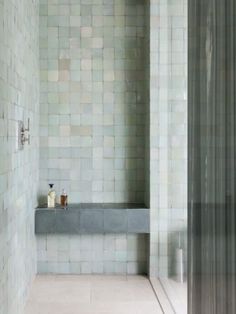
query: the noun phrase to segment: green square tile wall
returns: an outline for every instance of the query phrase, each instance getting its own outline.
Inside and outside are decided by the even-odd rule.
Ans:
[[[41,202],[45,201],[49,181],[55,184],[58,195],[63,187],[68,191],[70,202],[144,202],[145,186],[145,130],[147,94],[145,79],[145,70],[148,57],[145,46],[146,26],[146,0],[84,0],[56,1],[40,0],[40,35],[41,107],[40,130],[40,188]]]
[[[122,275],[147,274],[148,260],[148,236],[144,234],[106,234],[102,235],[98,234],[88,235],[43,235],[37,236],[37,265],[38,273],[43,274],[47,273],[68,274],[110,274]]]
[[[0,314],[24,314],[24,307],[33,280],[35,275],[37,258],[36,253],[36,243],[34,233],[34,209],[37,205],[38,180],[39,176],[39,76],[39,53],[38,48],[39,44],[38,23],[38,0],[0,0],[0,7]],[[23,121],[26,125],[28,117],[30,121],[30,145],[26,144],[23,150],[18,149],[18,122]]]

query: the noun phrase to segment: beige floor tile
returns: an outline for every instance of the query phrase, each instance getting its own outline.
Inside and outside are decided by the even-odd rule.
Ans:
[[[54,275],[37,275],[35,279],[35,282],[40,282],[40,281],[44,282],[49,281],[54,281],[56,280],[56,276]]]
[[[107,282],[114,281],[121,281],[123,282],[128,280],[129,276],[115,275],[55,275],[54,278],[54,280],[59,281],[65,281],[88,282],[99,282],[103,281]],[[145,278],[147,282],[147,278],[140,276],[140,278],[142,278],[142,280]],[[138,278],[139,276],[135,276]]]
[[[57,275],[53,276],[37,276],[33,286],[29,300],[25,310],[25,314],[155,314],[161,313],[159,305],[149,282],[146,277],[138,276],[72,276]]]
[[[126,277],[128,281],[133,281],[137,282],[138,281],[142,281],[143,283],[143,281],[147,282],[147,277],[143,275],[130,275]]]
[[[74,302],[72,303],[90,302],[90,282],[62,281],[39,281],[36,282],[31,294],[30,300],[33,302],[42,302],[65,303]]]

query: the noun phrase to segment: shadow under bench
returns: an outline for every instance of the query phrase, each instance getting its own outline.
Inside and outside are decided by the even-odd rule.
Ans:
[[[150,218],[149,209],[143,204],[124,204],[118,203],[112,204],[108,203],[102,204],[96,204],[71,204],[66,208],[57,207],[52,209],[51,208],[41,207],[37,208],[35,214],[35,234],[96,234],[119,233],[137,233],[135,234],[144,233],[149,233],[149,224]]]

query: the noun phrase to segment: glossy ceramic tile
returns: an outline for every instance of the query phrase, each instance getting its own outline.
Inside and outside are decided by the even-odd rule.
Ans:
[[[52,235],[37,235],[37,247],[38,258],[37,269],[38,273],[73,274],[148,274],[148,236],[143,234],[138,235],[134,234],[102,234],[64,235],[56,234]]]
[[[0,0],[0,7],[0,314],[22,314],[25,298],[28,293],[29,284],[34,277],[36,269],[36,243],[34,235],[34,208],[37,204],[37,195],[39,171],[38,167],[39,157],[39,149],[38,145],[39,131],[39,55],[38,48],[39,44],[38,23],[38,0]],[[18,124],[21,120],[26,126],[28,118],[30,119],[30,145],[26,143],[23,150],[19,150],[18,143]]]
[[[62,5],[60,1],[40,0],[40,56],[41,84],[40,155],[40,188],[41,200],[45,201],[48,182],[54,182],[56,190],[60,193],[63,187],[67,190],[70,202],[144,202],[145,184],[144,164],[145,160],[145,122],[146,108],[148,104],[146,95],[148,86],[145,81],[146,60],[149,55],[144,50],[146,38],[150,35],[146,30],[146,1],[142,0],[136,1],[129,0],[109,1],[63,1]]]
[[[187,208],[187,0],[160,1],[150,0],[150,7],[150,89],[150,191],[150,230],[150,239],[151,243],[150,250],[150,275],[156,277],[173,275],[174,268],[175,250],[178,245],[178,236],[181,232],[181,245],[186,253]]]

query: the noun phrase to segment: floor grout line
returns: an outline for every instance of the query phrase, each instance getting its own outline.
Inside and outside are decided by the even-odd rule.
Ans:
[[[151,280],[149,279],[150,284],[155,295],[158,303],[161,309],[163,314],[165,314],[164,310],[163,309],[162,305],[154,288]]]
[[[176,313],[170,300],[160,281],[156,278],[149,278],[150,283],[157,299],[159,303],[161,309],[163,313],[164,314],[176,314]],[[160,294],[155,287],[154,280],[158,282],[162,291],[160,291],[164,294],[167,304],[167,308],[166,310],[166,305],[164,305],[160,298]]]

